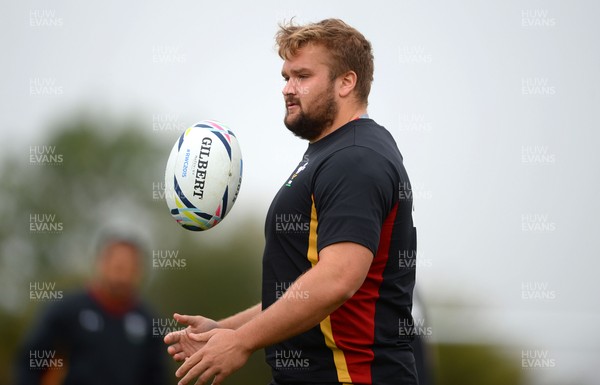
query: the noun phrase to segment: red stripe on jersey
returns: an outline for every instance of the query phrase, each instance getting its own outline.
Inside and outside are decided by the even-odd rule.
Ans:
[[[388,261],[392,232],[397,212],[398,204],[396,204],[384,222],[381,231],[377,253],[370,268],[364,283],[356,293],[339,308],[330,315],[332,332],[335,343],[344,353],[349,373],[353,383],[362,384],[372,384],[371,365],[374,358],[372,347],[374,340],[376,303],[379,297],[379,290],[383,277],[383,273]]]

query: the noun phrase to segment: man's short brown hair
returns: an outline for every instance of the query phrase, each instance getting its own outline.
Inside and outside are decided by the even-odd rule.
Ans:
[[[330,74],[332,80],[349,71],[354,71],[357,75],[356,93],[360,102],[367,104],[373,78],[374,66],[374,61],[371,44],[361,33],[341,20],[337,19],[326,19],[319,22],[307,24],[302,26],[296,25],[291,21],[286,24],[282,24],[276,35],[276,40],[279,56],[285,60],[296,55],[298,50],[309,44],[323,45],[331,55]]]

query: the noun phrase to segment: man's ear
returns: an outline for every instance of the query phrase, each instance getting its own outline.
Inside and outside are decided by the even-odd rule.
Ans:
[[[353,71],[349,71],[339,77],[340,87],[338,92],[340,97],[346,97],[350,95],[356,86],[357,78],[357,74]]]

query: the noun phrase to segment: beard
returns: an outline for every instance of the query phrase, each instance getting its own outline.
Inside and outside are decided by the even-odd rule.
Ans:
[[[313,100],[315,104],[312,111],[304,110],[297,99],[291,98],[285,100],[292,100],[299,106],[297,114],[294,118],[289,116],[289,110],[287,110],[284,120],[284,124],[294,135],[307,140],[312,141],[320,136],[322,132],[332,125],[339,111],[339,107],[334,96],[333,82],[332,81],[326,91],[321,95],[316,96]]]

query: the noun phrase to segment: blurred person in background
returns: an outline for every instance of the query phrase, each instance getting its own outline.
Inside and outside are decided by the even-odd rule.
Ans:
[[[152,335],[152,313],[137,295],[144,268],[144,249],[137,240],[112,233],[101,236],[96,259],[94,276],[86,289],[67,295],[46,307],[23,344],[17,360],[17,385],[58,384],[149,385],[166,383],[166,361],[161,339]]]

